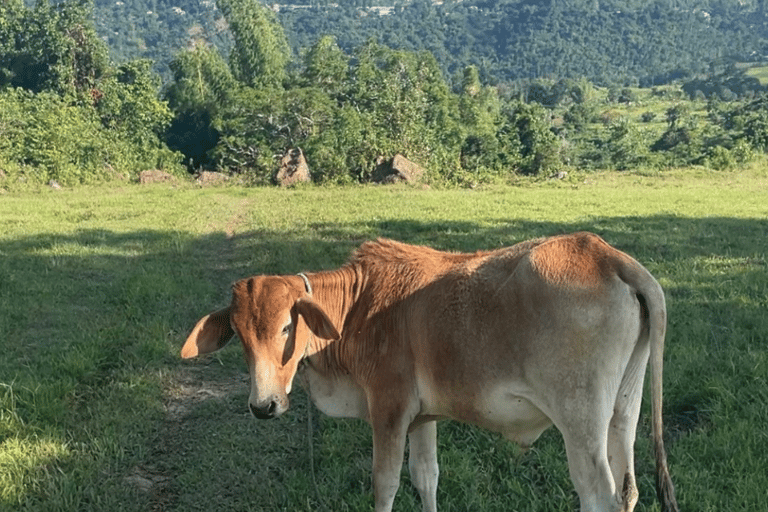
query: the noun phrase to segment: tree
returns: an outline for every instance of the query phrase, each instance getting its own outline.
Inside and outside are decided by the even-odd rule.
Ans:
[[[473,66],[465,68],[462,83],[462,92],[459,102],[459,108],[462,124],[466,132],[461,149],[461,166],[467,170],[482,167],[498,171],[504,166],[500,158],[500,149],[497,133],[500,117],[501,103],[496,89],[481,85],[477,68]]]
[[[159,135],[163,134],[171,120],[172,114],[167,104],[159,99],[157,93],[160,86],[160,78],[152,73],[152,62],[147,60],[139,60],[123,64],[118,67],[113,77],[103,83],[103,96],[97,101],[97,110],[105,127],[122,131],[135,142],[142,146],[157,144]]]
[[[734,138],[744,139],[754,148],[761,151],[768,151],[768,96],[764,95],[743,105],[734,108],[724,114],[723,126],[736,134]]]
[[[168,106],[158,99],[159,78],[151,72],[150,62],[129,62],[115,69],[108,62],[106,48],[96,35],[90,15],[90,3],[67,0],[54,6],[42,0],[32,9],[25,8],[19,1],[4,1],[0,7],[0,118],[3,133],[0,139],[0,160],[6,168],[38,181],[55,180],[62,184],[82,183],[110,177],[116,173],[133,174],[146,169],[177,170],[180,155],[169,150],[160,138],[171,117]]]
[[[22,0],[3,0],[0,4],[0,87],[7,85],[12,84],[16,77],[18,70],[16,60],[18,58],[19,46],[18,37],[23,32],[22,28],[25,24],[26,9],[24,7]]]
[[[698,161],[703,157],[703,139],[701,131],[695,118],[690,115],[690,107],[686,104],[679,104],[667,110],[667,129],[657,141],[651,146],[651,150],[657,152],[666,151],[665,158],[671,165],[683,165]]]
[[[283,127],[281,121],[284,110],[282,93],[278,95],[251,87],[239,87],[226,105],[221,105],[220,113],[213,122],[213,126],[219,133],[219,140],[211,153],[215,167],[246,175],[253,183],[268,184],[275,169],[275,157],[285,151]]]
[[[235,42],[230,55],[230,66],[233,76],[242,83],[250,86],[272,88],[281,87],[286,77],[286,67],[290,57],[290,50],[283,30],[272,11],[256,0],[218,0],[217,4],[227,20]]]
[[[531,104],[515,101],[506,105],[503,111],[504,122],[500,130],[507,141],[506,145],[512,149],[511,154],[519,155],[519,159],[515,162],[517,170],[524,174],[536,175],[556,169],[562,165],[559,153],[559,146],[557,138],[550,128],[547,111],[541,106],[535,103]]]
[[[198,111],[207,111],[213,116],[220,105],[226,103],[231,92],[236,86],[234,79],[226,62],[217,50],[203,43],[198,43],[193,48],[178,53],[170,65],[173,75],[173,81],[168,88],[166,94],[170,107],[177,111],[193,110]]]
[[[271,11],[255,0],[219,0],[218,5],[225,17],[235,41],[227,65],[218,50],[201,43],[179,54],[171,64],[174,80],[167,93],[167,97],[175,113],[168,135],[171,146],[183,151],[191,167],[210,166],[248,174],[255,182],[266,183],[271,177],[275,155],[280,154],[292,143],[293,131],[290,116],[285,107],[286,101],[287,65],[291,56],[284,32]]]
[[[349,94],[351,103],[360,110],[370,128],[363,142],[369,159],[365,169],[360,169],[361,177],[366,178],[372,170],[376,159],[381,156],[389,156],[399,152],[423,165],[431,158],[434,149],[443,143],[446,137],[455,136],[455,122],[450,113],[456,111],[452,96],[434,57],[427,52],[417,52],[395,51],[372,40],[356,50],[357,65],[353,68]]]
[[[170,108],[176,113],[166,133],[166,139],[170,147],[183,153],[190,170],[203,166],[214,167],[210,154],[219,142],[220,132],[214,127],[223,105],[228,104],[238,86],[231,74],[228,66],[217,50],[199,42],[194,48],[179,53],[170,65],[173,73],[173,82],[167,89],[166,95]]]
[[[635,123],[626,117],[623,117],[611,123],[609,130],[609,136],[606,149],[611,163],[614,169],[619,170],[627,170],[645,164],[649,161],[648,149],[640,131]]]
[[[346,85],[349,74],[349,58],[338,46],[334,37],[330,36],[323,36],[304,54],[304,64],[303,81],[308,86],[315,86],[331,94],[338,94]]]
[[[597,115],[598,110],[596,104],[592,102],[573,103],[563,115],[563,121],[567,126],[576,130],[584,130],[588,125],[588,124],[596,121],[598,116]]]
[[[54,6],[45,1],[39,1],[33,9],[26,9],[18,2],[8,2],[0,6],[0,71],[0,86],[8,85],[38,92],[46,90],[65,95],[79,95],[87,102],[109,68],[108,49],[94,31],[92,19],[92,6],[89,0],[64,1]]]

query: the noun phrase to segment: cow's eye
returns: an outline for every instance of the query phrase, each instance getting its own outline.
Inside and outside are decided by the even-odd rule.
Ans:
[[[289,323],[287,325],[286,324],[282,330],[282,335],[286,336],[290,333],[292,325],[293,324]]]

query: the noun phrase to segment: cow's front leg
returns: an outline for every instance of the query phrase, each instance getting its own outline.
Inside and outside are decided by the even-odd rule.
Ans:
[[[430,421],[413,429],[409,434],[409,470],[412,482],[418,491],[421,498],[424,512],[437,512],[436,499],[439,471],[437,459],[436,434],[436,421]]]
[[[398,425],[396,426],[386,425],[386,422],[381,422],[385,424],[373,425],[373,483],[375,499],[375,512],[390,512],[399,486],[400,474],[403,462],[405,445],[406,429]]]
[[[369,407],[370,419],[373,432],[373,483],[375,498],[375,512],[390,512],[399,486],[400,474],[402,470],[408,425],[416,414],[406,415],[407,404],[391,400],[395,393],[388,393],[386,397],[377,397],[379,400],[369,398]]]

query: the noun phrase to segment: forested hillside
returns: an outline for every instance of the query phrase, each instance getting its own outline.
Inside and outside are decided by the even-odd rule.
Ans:
[[[268,3],[276,11],[295,56],[312,45],[321,35],[334,35],[340,47],[347,53],[371,39],[394,49],[431,51],[450,80],[467,65],[477,66],[482,79],[491,82],[538,78],[586,78],[600,85],[617,84],[653,85],[704,71],[713,63],[762,59],[768,52],[768,27],[764,0],[738,1],[659,0],[648,2],[629,0],[482,0],[435,2],[424,0],[400,2],[290,0],[286,4]],[[213,0],[95,0],[95,17],[100,35],[108,42],[113,58],[119,61],[142,56],[157,62],[156,69],[168,79],[168,64],[176,52],[198,40],[205,40],[226,51],[230,44],[225,23]]]
[[[342,48],[354,47],[372,36],[389,46],[412,50],[427,49],[434,53],[449,76],[469,64],[478,65],[482,76],[501,81],[546,77],[551,78],[586,77],[597,84],[655,84],[703,70],[709,63],[724,59],[749,60],[761,55],[765,50],[766,21],[759,11],[742,7],[720,8],[673,7],[671,2],[650,2],[641,7],[629,9],[620,2],[564,2],[532,0],[489,0],[474,2],[457,2],[434,5],[427,0],[418,0],[396,10],[392,16],[355,16],[353,12],[325,8],[301,9],[281,11],[280,17],[295,48],[305,47],[317,33],[328,31],[335,33]]]
[[[94,0],[94,15],[97,31],[104,41],[108,44],[112,58],[118,62],[139,58],[147,58],[156,62],[156,69],[168,77],[168,64],[174,55],[197,39],[204,39],[223,48],[229,44],[226,31],[221,13],[217,11],[215,0]]]
[[[163,85],[149,58],[116,63],[109,58],[107,45],[95,30],[90,6],[80,0],[25,5],[21,0],[0,2],[0,188],[26,182],[78,183],[138,175],[142,170],[218,170],[258,185],[273,182],[282,156],[301,148],[316,182],[363,182],[375,179],[383,163],[400,154],[423,168],[426,183],[472,186],[485,182],[506,182],[519,175],[562,176],[574,169],[660,169],[697,164],[718,170],[741,165],[758,158],[768,149],[767,69],[723,60],[702,64],[707,73],[669,85],[648,88],[608,85],[582,77],[534,78],[497,81],[489,72],[502,68],[502,62],[457,68],[449,76],[445,71],[445,53],[400,49],[370,39],[348,50],[332,36],[317,37],[299,56],[291,47],[291,37],[274,11],[255,0],[219,0],[207,9],[213,39],[234,41],[223,50],[206,41],[206,27],[193,24],[182,32],[187,39],[167,66],[171,70]],[[566,48],[538,61],[529,62],[543,68],[569,65]],[[605,46],[588,62],[620,53]],[[552,16],[532,5],[527,14],[553,20]],[[415,3],[398,11],[425,8],[425,20],[433,6]]]

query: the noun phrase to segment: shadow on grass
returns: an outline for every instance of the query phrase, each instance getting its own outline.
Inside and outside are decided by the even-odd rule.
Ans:
[[[706,428],[732,387],[751,382],[749,354],[763,350],[767,285],[765,248],[768,220],[719,218],[694,219],[660,215],[648,217],[588,218],[572,224],[499,219],[495,223],[382,220],[343,224],[317,223],[291,231],[254,230],[228,238],[221,232],[197,238],[181,232],[139,231],[122,233],[94,229],[66,235],[43,235],[0,241],[0,330],[3,334],[0,382],[13,391],[13,402],[3,393],[2,413],[15,421],[0,422],[0,447],[7,438],[32,438],[41,431],[75,447],[64,457],[46,461],[42,466],[56,469],[22,468],[18,492],[0,505],[48,508],[52,500],[73,503],[82,511],[102,507],[105,488],[114,494],[116,510],[208,510],[210,503],[202,497],[213,491],[225,510],[247,510],[253,502],[269,503],[268,509],[314,508],[321,505],[307,477],[305,398],[298,390],[292,404],[293,414],[275,422],[254,422],[245,410],[246,384],[237,346],[199,363],[182,363],[176,356],[182,340],[199,317],[227,303],[230,282],[257,273],[292,273],[339,267],[362,241],[381,236],[446,250],[471,251],[510,245],[529,238],[580,230],[591,230],[644,263],[666,288],[668,299],[667,425],[676,438]],[[327,501],[340,509],[371,506],[359,496],[369,493],[370,447],[366,431],[316,419],[317,464]],[[149,492],[126,488],[123,477],[138,465],[167,479]],[[198,399],[187,402],[183,413],[169,419],[169,385],[182,397],[185,384]],[[204,368],[197,375],[199,384],[172,376],[193,367]],[[44,489],[54,486],[71,488],[66,497]],[[354,439],[340,448],[339,432],[347,432]],[[400,509],[418,508],[418,500],[399,503]],[[498,487],[481,491],[496,495],[509,491]],[[213,382],[218,382],[217,392],[204,399]],[[651,491],[644,487],[642,500],[652,500]],[[452,496],[456,510],[461,508],[461,496]]]

